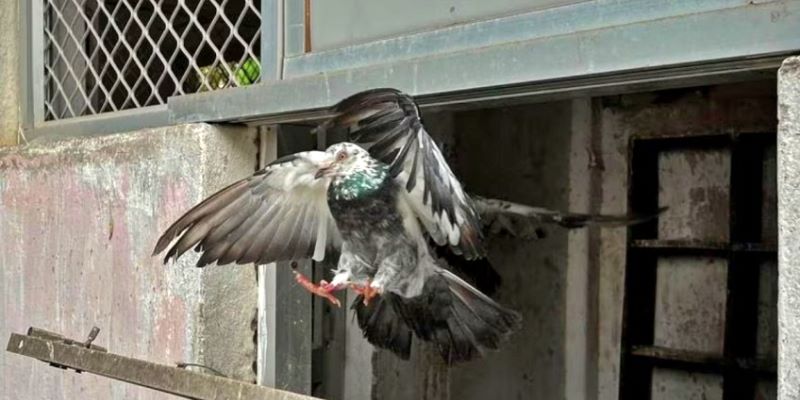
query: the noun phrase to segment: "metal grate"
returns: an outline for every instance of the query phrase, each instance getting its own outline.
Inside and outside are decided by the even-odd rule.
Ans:
[[[777,290],[777,232],[777,188],[775,180],[775,133],[737,133],[663,138],[637,138],[631,143],[629,203],[633,211],[651,210],[661,206],[660,193],[675,197],[676,183],[688,187],[690,193],[703,193],[703,197],[693,195],[693,203],[716,209],[701,216],[697,225],[664,224],[685,238],[662,238],[658,220],[631,228],[627,256],[620,399],[671,399],[676,390],[722,399],[757,399],[774,398],[777,366]],[[724,305],[721,325],[713,323],[715,300]],[[679,160],[696,174],[682,175],[675,168]],[[681,178],[663,181],[661,173],[665,171]],[[682,218],[680,211],[658,217]],[[687,295],[685,300],[677,301],[669,293]],[[725,280],[716,279],[715,269],[722,272]],[[679,210],[690,205],[668,204]],[[698,277],[699,283],[690,282],[686,277]],[[717,164],[703,160],[727,160]]]
[[[43,0],[45,120],[55,120],[162,104],[171,96],[249,85],[258,81],[261,75],[259,59],[261,24],[260,1],[250,0]]]

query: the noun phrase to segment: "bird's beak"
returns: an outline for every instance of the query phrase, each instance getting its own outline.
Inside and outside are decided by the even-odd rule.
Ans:
[[[329,164],[318,169],[318,170],[315,174],[315,179],[319,179],[325,177],[330,176],[333,171],[333,163]]]

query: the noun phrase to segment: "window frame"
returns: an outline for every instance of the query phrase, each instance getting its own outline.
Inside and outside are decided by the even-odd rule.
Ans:
[[[44,74],[33,71],[44,71],[44,35],[43,30],[44,16],[44,0],[20,1],[18,18],[22,22],[19,41],[20,61],[18,66],[20,102],[20,124],[22,133],[25,140],[53,139],[111,134],[149,128],[164,127],[177,124],[171,116],[168,104],[163,104],[48,121],[44,117]],[[273,71],[282,69],[282,18],[276,18],[283,13],[283,0],[260,0],[262,8],[261,43],[261,52],[262,66],[271,65]],[[265,71],[262,75],[262,81],[281,79],[279,74],[268,75]],[[212,97],[217,92],[211,92]]]
[[[549,99],[684,86],[699,82],[714,83],[744,79],[743,75],[774,74],[784,57],[800,50],[800,34],[795,28],[800,22],[800,3],[771,1],[745,5],[736,0],[690,3],[682,2],[656,7],[655,3],[636,0],[584,2],[385,39],[322,52],[311,52],[305,37],[311,27],[307,25],[306,1],[262,0],[262,71],[273,67],[271,78],[252,86],[170,97],[166,105],[44,122],[42,74],[31,73],[43,69],[42,17],[42,0],[20,1],[20,20],[25,22],[21,35],[20,89],[23,132],[27,139],[107,134],[143,128],[198,122],[245,122],[256,125],[310,120],[320,116],[318,110],[354,92],[373,87],[396,87],[418,97],[424,107],[490,100]],[[541,21],[555,18],[573,21],[571,32],[555,32],[542,27]],[[752,29],[730,29],[730,25],[757,27],[759,35],[752,35]],[[430,46],[413,45],[431,42]]]

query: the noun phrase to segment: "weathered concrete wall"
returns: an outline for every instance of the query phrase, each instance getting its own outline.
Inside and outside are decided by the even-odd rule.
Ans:
[[[0,150],[0,290],[0,338],[5,341],[11,332],[23,332],[32,325],[82,339],[94,324],[102,329],[97,343],[117,353],[167,364],[183,361],[203,363],[237,378],[254,380],[255,351],[251,321],[255,317],[256,283],[253,267],[210,267],[202,271],[192,266],[197,256],[186,256],[174,265],[165,266],[150,253],[159,234],[181,214],[204,197],[236,179],[249,175],[256,165],[253,135],[243,128],[219,128],[201,123],[86,139],[34,144]],[[169,396],[88,374],[67,373],[27,358],[0,352],[0,396],[3,400],[101,398],[126,399],[165,398]]]
[[[444,400],[450,399],[450,372],[433,345],[415,339],[412,349],[411,358],[407,361],[400,360],[389,351],[375,349],[363,338],[363,334],[355,322],[355,315],[350,311],[346,321],[347,337],[345,353],[347,364],[343,399],[411,399]],[[453,164],[459,155],[456,148],[457,136],[454,125],[456,119],[453,113],[445,112],[425,113],[426,128],[439,145],[447,159]],[[364,376],[373,376],[371,381],[363,379]]]
[[[0,0],[0,35],[3,39],[0,43],[0,147],[17,144],[17,135],[19,124],[19,75],[18,71],[19,59],[19,30],[20,26],[18,22],[19,10],[19,0]]]
[[[540,240],[527,242],[509,238],[491,238],[489,258],[503,278],[503,286],[495,298],[501,303],[523,313],[523,327],[499,352],[490,352],[487,357],[447,370],[431,346],[418,345],[413,348],[411,361],[401,361],[386,351],[371,351],[350,317],[347,322],[348,337],[345,375],[352,377],[345,386],[345,399],[467,399],[563,398],[565,387],[564,361],[565,353],[565,283],[567,267],[567,232],[560,228],[546,229],[548,236]],[[469,192],[560,209],[568,209],[570,146],[570,132],[572,128],[572,102],[567,102],[456,112],[425,113],[427,129],[438,143]],[[362,377],[371,375],[373,379],[369,382]],[[360,379],[352,379],[360,373]]]
[[[449,390],[449,371],[432,345],[416,340],[412,346],[411,357],[408,361],[400,360],[389,351],[375,348],[363,337],[363,333],[357,324],[354,311],[348,307],[321,312],[326,316],[320,318],[322,328],[314,328],[321,342],[318,346],[325,350],[314,360],[320,364],[314,366],[315,376],[321,383],[312,391],[316,395],[330,400],[349,399],[411,399],[444,400],[451,398]],[[454,116],[453,112],[428,112],[424,115],[427,130],[437,142],[451,164],[458,156],[455,149]],[[344,136],[327,136],[328,145],[345,140]],[[346,304],[352,304],[357,294],[348,290]],[[323,269],[329,269],[333,266],[325,265]]]
[[[540,240],[526,241],[510,238],[490,238],[489,258],[503,278],[503,284],[496,297],[499,302],[523,313],[523,328],[498,352],[489,354],[485,359],[463,365],[451,370],[450,399],[550,399],[563,398],[565,385],[564,363],[565,347],[565,294],[568,234],[565,230],[544,227],[547,235]],[[463,112],[455,115],[456,166],[459,175],[469,191],[482,195],[558,209],[569,209],[570,134],[572,127],[572,102],[562,102]]]
[[[773,82],[767,81],[693,89],[687,89],[609,97],[595,100],[595,136],[601,145],[594,158],[601,171],[596,195],[601,199],[600,210],[609,213],[625,212],[627,208],[629,142],[632,136],[659,137],[682,135],[704,135],[723,132],[770,132],[775,130],[775,95]],[[693,350],[720,352],[723,346],[727,269],[724,260],[692,257],[660,259],[657,268],[658,280],[655,316],[655,344]],[[705,239],[723,241],[728,240],[728,183],[730,179],[729,153],[718,150],[696,151],[663,152],[659,159],[659,205],[671,207],[659,219],[658,238],[663,239]],[[596,329],[597,399],[619,399],[620,359],[625,268],[626,233],[624,229],[603,229],[599,233],[597,258]],[[710,399],[720,398],[722,388],[720,375],[677,373],[661,368],[654,373],[654,384],[661,398],[680,399],[703,395]],[[759,321],[767,338],[774,329],[774,319],[770,320],[770,272],[765,268],[760,276],[765,289],[760,299]],[[768,398],[774,390],[767,381],[759,383],[758,391],[761,398]],[[762,212],[766,221],[775,216],[766,206]],[[769,338],[759,339],[759,346],[770,347]],[[768,357],[775,350],[765,349],[758,356]],[[769,165],[765,169],[765,181],[769,181]]]
[[[779,304],[778,308],[779,328],[778,361],[778,379],[779,399],[784,400],[800,398],[800,226],[798,222],[800,218],[800,168],[800,58],[796,57],[785,60],[780,70],[778,87],[779,97],[778,116],[779,120],[778,155],[779,243]]]
[[[774,81],[747,83],[511,107],[426,115],[426,122],[470,192],[560,209],[617,214],[627,212],[629,142],[633,135],[657,137],[733,132],[770,132],[775,130],[775,100]],[[585,229],[566,232],[558,227],[543,226],[546,238],[526,243],[511,239],[491,238],[490,257],[506,282],[497,298],[524,313],[524,328],[502,351],[449,371],[449,388],[440,380],[444,373],[430,360],[415,359],[412,363],[394,362],[389,356],[372,359],[373,398],[512,398],[619,399],[620,364],[627,235],[627,228]],[[656,344],[712,352],[722,350],[727,276],[726,264],[697,258],[665,258],[659,262],[656,313]],[[664,152],[661,156],[659,204],[671,207],[660,220],[659,239],[728,239],[728,184],[730,179],[729,154],[720,150]],[[683,373],[659,368],[654,375],[655,397],[685,399],[703,395],[710,399],[719,398],[722,388],[720,375]],[[772,270],[767,264],[759,277],[759,357],[774,358],[775,307]],[[766,232],[775,211],[766,191],[762,213]],[[774,383],[766,379],[757,383],[758,397],[773,398]],[[769,185],[775,156],[765,158],[764,181]],[[399,377],[409,378],[413,385],[398,385]]]

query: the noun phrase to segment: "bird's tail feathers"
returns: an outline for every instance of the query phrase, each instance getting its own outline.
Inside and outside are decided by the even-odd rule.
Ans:
[[[360,326],[369,342],[377,346],[391,350],[406,360],[410,354],[411,332],[418,338],[433,343],[446,363],[451,364],[467,361],[482,356],[486,350],[496,350],[521,324],[521,317],[518,313],[503,307],[449,271],[437,267],[435,273],[428,278],[421,294],[411,298],[405,298],[393,293],[385,293],[368,305],[364,305],[360,296],[353,305]]]
[[[395,304],[400,298],[397,294],[388,293],[384,295],[377,296],[368,304],[363,303],[364,298],[362,294],[356,298],[351,307],[355,312],[357,322],[365,337],[372,345],[390,350],[404,360],[409,360],[412,340],[412,332],[403,319],[395,310]]]
[[[500,305],[449,271],[440,268],[437,275],[447,286],[447,291],[437,291],[433,296],[450,297],[450,310],[439,317],[444,320],[439,329],[433,332],[432,338],[444,359],[450,363],[466,361],[483,354],[485,350],[497,350],[502,343],[508,339],[511,334],[521,326],[521,314]]]

